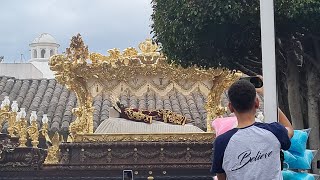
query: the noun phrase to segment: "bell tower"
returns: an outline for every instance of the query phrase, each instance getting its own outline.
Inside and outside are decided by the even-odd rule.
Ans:
[[[58,53],[58,47],[60,46],[56,41],[54,37],[47,33],[43,33],[38,37],[33,40],[31,44],[29,44],[30,49],[31,53],[31,59],[28,61],[35,66],[42,74],[42,78],[50,78],[50,79],[54,78],[54,74],[50,69],[48,64],[49,60],[50,57]]]
[[[29,45],[31,52],[31,57],[30,62],[48,62],[49,58],[53,55],[57,54],[58,52],[58,47],[61,45],[57,44],[57,43],[54,37],[47,33],[44,33],[39,36],[40,37],[35,38],[31,44],[29,44]]]

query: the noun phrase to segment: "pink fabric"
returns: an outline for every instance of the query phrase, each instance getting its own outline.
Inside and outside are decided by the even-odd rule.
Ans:
[[[217,176],[215,176],[214,175],[213,180],[218,180]]]
[[[234,117],[228,117],[222,118],[218,118],[213,121],[212,122],[212,126],[216,133],[216,137],[234,128],[238,125],[237,119],[234,115]]]

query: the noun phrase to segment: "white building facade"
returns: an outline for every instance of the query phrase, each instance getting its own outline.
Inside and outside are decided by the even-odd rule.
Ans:
[[[60,45],[57,43],[54,37],[47,33],[43,33],[38,37],[33,40],[29,45],[30,48],[31,58],[28,63],[0,63],[0,76],[6,76],[13,77],[21,79],[43,79],[41,78],[50,79],[54,79],[54,73],[50,69],[48,63],[50,57],[58,53],[58,49]]]

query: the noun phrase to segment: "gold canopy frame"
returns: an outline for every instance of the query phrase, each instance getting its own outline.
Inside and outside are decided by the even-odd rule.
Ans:
[[[76,142],[109,141],[164,141],[168,140],[189,141],[193,140],[200,141],[206,141],[212,139],[211,120],[224,114],[226,110],[220,105],[221,93],[242,75],[240,73],[221,68],[216,68],[202,69],[195,66],[187,68],[172,64],[168,64],[165,56],[158,52],[158,46],[149,39],[139,45],[140,52],[131,47],[127,48],[121,53],[119,49],[114,49],[108,50],[109,56],[105,56],[98,53],[89,53],[88,48],[84,43],[80,34],[71,38],[70,47],[66,49],[66,53],[52,56],[49,61],[50,69],[55,72],[55,77],[58,82],[64,85],[70,90],[75,92],[78,100],[78,107],[73,109],[76,119],[70,124],[69,129],[71,140]],[[172,88],[176,89],[180,92],[184,94],[190,93],[196,88],[207,96],[207,103],[204,105],[207,112],[207,132],[199,133],[176,133],[146,134],[93,134],[93,97],[102,92],[107,92],[116,97],[125,89],[127,89],[136,94],[141,94],[147,89],[154,89],[160,96],[167,93]],[[150,77],[157,77],[158,81],[146,81]],[[168,81],[163,84],[161,79],[159,84],[159,78],[163,78]],[[139,85],[139,79],[141,80]]]

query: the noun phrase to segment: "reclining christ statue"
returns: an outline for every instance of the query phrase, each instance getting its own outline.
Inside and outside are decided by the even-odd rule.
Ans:
[[[110,109],[110,115],[108,119],[102,122],[95,132],[96,133],[170,133],[193,132],[205,132],[198,127],[191,124],[187,123],[187,118],[184,116],[176,113],[169,110],[163,110],[165,109],[151,111],[147,110],[142,110],[131,108],[126,107],[118,101]]]

